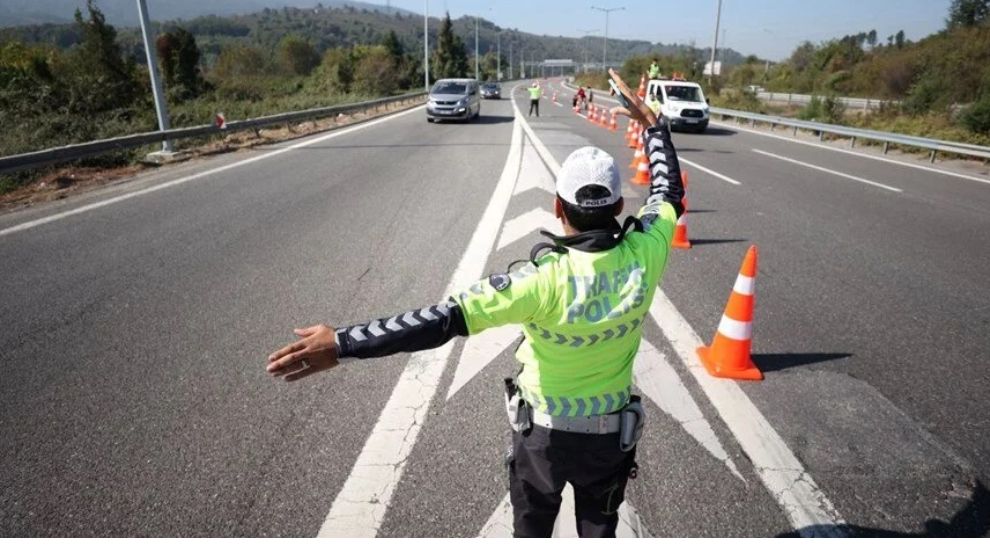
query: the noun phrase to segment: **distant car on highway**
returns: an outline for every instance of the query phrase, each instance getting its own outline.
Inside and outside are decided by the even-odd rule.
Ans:
[[[501,99],[501,88],[500,84],[492,82],[484,84],[481,88],[481,94],[484,99]]]
[[[468,79],[443,79],[437,81],[431,89],[428,98],[426,109],[428,122],[433,122],[441,120],[453,120],[468,121],[480,116],[481,105],[478,80]]]
[[[699,84],[682,80],[650,80],[647,89],[648,95],[656,94],[658,99],[661,103],[661,111],[668,118],[672,130],[684,129],[704,133],[709,123],[710,109],[702,89]]]

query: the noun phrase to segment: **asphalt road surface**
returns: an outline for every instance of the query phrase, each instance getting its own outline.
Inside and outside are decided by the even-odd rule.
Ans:
[[[442,301],[451,290],[527,256],[540,227],[551,228],[554,168],[576,147],[592,144],[610,151],[624,165],[632,156],[619,134],[594,126],[569,110],[570,91],[551,82],[538,119],[516,114],[513,100],[485,101],[481,118],[470,124],[427,124],[422,107],[329,134],[161,169],[94,193],[0,217],[0,442],[0,536],[506,536],[509,516],[504,458],[510,432],[501,405],[501,377],[516,370],[512,354],[519,332],[509,327],[418,355],[348,363],[330,373],[287,385],[264,374],[265,355],[292,338],[291,328],[320,322],[342,325]],[[640,476],[630,484],[620,532],[625,536],[986,535],[990,529],[990,339],[990,178],[870,158],[730,126],[713,125],[708,133],[674,135],[689,178],[689,233],[695,247],[674,254],[647,323],[635,375],[651,420],[639,450]],[[710,341],[748,245],[761,249],[753,353],[767,380],[742,384],[699,375],[693,343]],[[626,184],[627,209],[637,209],[645,191]],[[575,533],[565,510],[557,527],[560,537]]]

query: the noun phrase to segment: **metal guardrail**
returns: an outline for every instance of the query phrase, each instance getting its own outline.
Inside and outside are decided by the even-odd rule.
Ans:
[[[750,121],[754,126],[758,122],[770,124],[771,129],[782,126],[791,128],[796,136],[797,130],[807,130],[819,133],[819,140],[824,140],[826,134],[850,138],[850,147],[854,146],[857,139],[863,139],[881,143],[886,154],[891,144],[915,147],[930,151],[930,161],[934,162],[938,152],[951,153],[990,160],[990,147],[887,132],[793,119],[777,116],[711,107],[710,111],[712,115],[736,119],[738,121]]]
[[[317,119],[342,113],[346,114],[384,105],[413,100],[427,95],[423,92],[418,92],[354,103],[283,113],[251,119],[227,122],[223,129],[213,125],[205,125],[160,131],[149,132],[58,147],[33,152],[0,157],[0,174],[46,166],[64,162],[103,154],[109,152],[172,140],[261,128],[274,125]]]
[[[811,103],[812,98],[816,97],[821,98],[826,97],[821,95],[814,95],[780,92],[756,92],[757,99],[781,103],[785,102],[790,105],[796,105],[805,106]],[[834,97],[837,101],[847,108],[869,110],[879,109],[885,104],[896,104],[900,102],[896,101],[861,98],[841,97]]]

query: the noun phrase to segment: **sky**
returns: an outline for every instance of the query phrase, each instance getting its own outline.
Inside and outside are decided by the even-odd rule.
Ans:
[[[818,42],[876,28],[881,41],[903,29],[908,39],[918,40],[943,28],[950,0],[723,0],[721,26],[726,41],[718,47],[727,46],[745,55],[754,54],[764,59],[781,60],[788,57],[797,45],[806,40]],[[624,11],[612,12],[609,18],[609,37],[646,40],[653,42],[693,44],[699,47],[710,46],[713,38],[717,0],[392,0],[392,6],[422,13],[427,1],[431,16],[440,16],[446,8],[455,18],[465,14],[482,16],[500,26],[538,34],[580,36],[587,30],[598,30],[591,35],[601,35],[605,27],[605,14],[591,9],[592,5],[604,8],[625,7]],[[366,0],[384,5],[386,0]]]

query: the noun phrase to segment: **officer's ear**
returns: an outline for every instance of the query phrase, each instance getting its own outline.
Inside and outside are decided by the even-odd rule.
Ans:
[[[567,222],[566,214],[565,216],[564,212],[562,202],[559,196],[554,196],[554,212],[555,218],[560,219],[566,226]]]
[[[624,208],[624,198],[620,198],[618,202],[615,204],[614,209],[614,214],[615,216],[619,216],[623,210]]]

